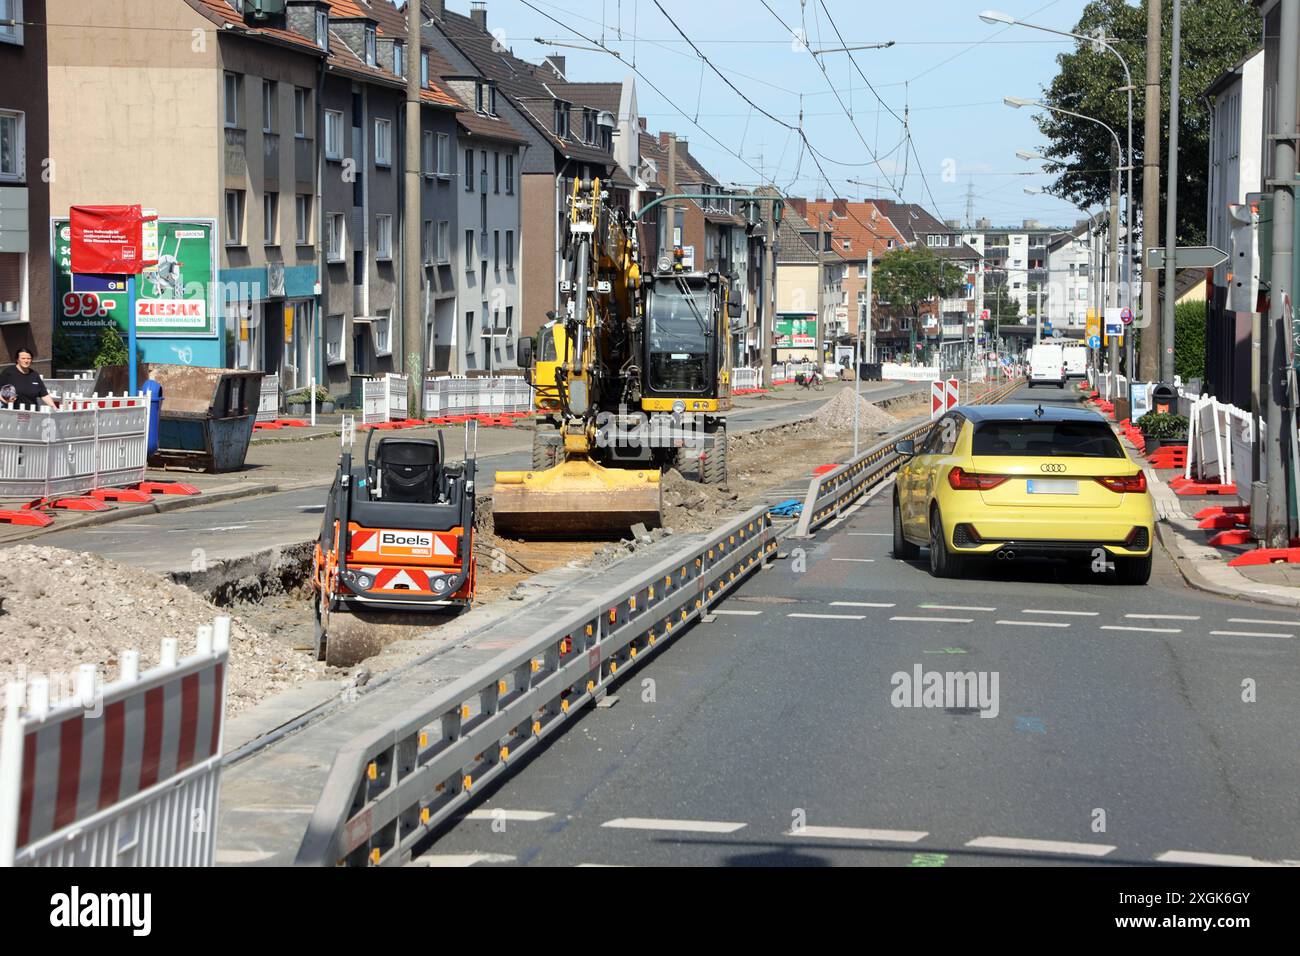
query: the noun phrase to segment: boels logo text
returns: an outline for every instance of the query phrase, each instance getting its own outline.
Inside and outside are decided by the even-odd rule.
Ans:
[[[431,557],[433,553],[433,532],[415,531],[385,531],[380,532],[379,550],[381,554],[402,557]]]

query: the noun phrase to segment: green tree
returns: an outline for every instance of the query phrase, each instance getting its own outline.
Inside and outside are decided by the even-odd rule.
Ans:
[[[1175,345],[1175,371],[1185,382],[1193,378],[1205,379],[1205,351],[1206,305],[1205,301],[1189,301],[1176,304],[1174,337]]]
[[[1205,93],[1212,81],[1260,45],[1262,28],[1259,12],[1248,0],[1197,0],[1182,6],[1178,211],[1177,231],[1179,244],[1200,244],[1205,238],[1210,115]],[[1044,110],[1035,119],[1050,143],[1045,151],[1058,178],[1049,191],[1082,207],[1108,203],[1114,140],[1097,124]],[[1046,103],[1096,118],[1114,129],[1125,146],[1127,113],[1123,67],[1113,53],[1081,42],[1074,50],[1057,56],[1060,71],[1041,97]],[[1085,7],[1073,32],[1089,35],[1100,29],[1129,64],[1135,87],[1133,106],[1134,195],[1139,203],[1143,193],[1144,119],[1146,0],[1132,7],[1124,0],[1094,0]],[[1166,201],[1168,136],[1171,4],[1163,4],[1161,83],[1161,140],[1158,144],[1162,174],[1161,209]]]
[[[917,329],[923,309],[937,298],[951,298],[964,288],[965,270],[956,264],[942,258],[927,246],[898,247],[886,253],[875,266],[874,279],[876,292],[883,301],[887,302],[894,313],[908,316],[910,320],[909,356],[915,358]]]

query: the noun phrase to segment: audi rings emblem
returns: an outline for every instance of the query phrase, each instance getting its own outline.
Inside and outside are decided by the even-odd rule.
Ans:
[[[1066,465],[1062,463],[1045,463],[1040,465],[1040,470],[1044,472],[1057,473],[1061,473],[1066,471]]]

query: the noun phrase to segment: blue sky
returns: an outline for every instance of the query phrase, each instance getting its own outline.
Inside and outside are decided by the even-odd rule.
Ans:
[[[757,106],[796,127],[802,103],[804,128],[831,186],[794,133],[753,109],[702,62],[652,0],[527,0],[559,24],[517,0],[488,0],[488,25],[519,55],[534,61],[550,51],[565,54],[570,81],[620,80],[635,57],[639,106],[651,129],[672,129],[689,139],[691,149],[721,182],[758,183],[760,172],[794,195],[884,196],[937,206],[942,218],[965,219],[968,187],[974,185],[974,215],[1008,225],[1030,217],[1057,224],[1071,224],[1079,215],[1068,203],[1048,196],[1027,196],[1022,189],[1049,185],[1048,175],[1006,175],[1040,170],[1041,165],[1018,160],[1014,151],[1044,146],[1029,109],[1014,110],[1001,103],[1004,95],[1036,97],[1056,73],[1055,57],[1075,42],[1023,27],[988,26],[977,17],[989,7],[1050,28],[1072,29],[1086,0],[855,0],[766,0],[789,28],[806,31],[805,49],[759,0],[659,0],[667,13],[708,58]],[[814,58],[808,50],[839,46],[832,20],[848,45],[895,40],[893,48],[852,53],[875,94],[842,52]],[[914,147],[904,178],[901,115],[906,101]],[[625,63],[579,39],[575,30],[620,52]],[[450,9],[467,12],[468,0],[448,0]],[[584,48],[554,46],[555,39]]]

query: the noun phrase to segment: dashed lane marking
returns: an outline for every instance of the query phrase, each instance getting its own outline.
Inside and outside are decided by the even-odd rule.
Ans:
[[[874,563],[875,559],[867,558],[855,558],[833,557],[832,561],[840,562],[863,563]]]
[[[1108,630],[1149,633],[1182,633],[1181,629],[1175,628],[1136,627],[1117,625],[1102,625],[1099,629]]]
[[[1254,637],[1294,638],[1295,634],[1290,633],[1270,632],[1233,631],[1223,630],[1212,630],[1210,635],[1217,636]]]
[[[805,826],[785,832],[787,836],[815,839],[832,839],[886,842],[915,843],[929,835],[927,831],[918,831],[828,826]]]
[[[743,616],[758,616],[764,612],[757,610],[742,610],[720,609],[712,609],[710,613],[720,615]]]
[[[439,868],[450,867],[455,868],[468,867],[483,863],[511,863],[517,860],[515,856],[506,854],[486,853],[479,852],[462,854],[424,854],[411,861],[413,865]]]
[[[892,533],[874,532],[848,532],[848,536],[869,536],[892,537]]]
[[[974,619],[966,618],[936,617],[906,616],[891,616],[890,621],[919,622],[950,623],[972,623]]]
[[[226,849],[218,849],[215,854],[216,863],[245,864],[258,862],[272,858],[274,853],[250,850]]]
[[[745,827],[746,823],[719,821],[646,818],[617,818],[601,823],[601,827],[610,828],[726,834],[735,832]]]
[[[1005,625],[1035,627],[1060,628],[1067,628],[1071,626],[1071,622],[1040,621],[1020,620],[996,620],[995,625]]]
[[[465,815],[464,819],[474,821],[491,821],[500,820],[522,822],[537,822],[554,816],[553,812],[524,810],[509,810],[502,808],[479,808]]]
[[[919,608],[927,610],[955,610],[985,612],[992,612],[998,610],[994,607],[980,606],[965,606],[934,604],[926,603],[918,606]]]
[[[1173,615],[1159,614],[1137,613],[1128,613],[1123,616],[1128,619],[1157,620],[1190,621],[1200,620],[1200,615]]]
[[[1289,621],[1269,619],[1258,619],[1228,618],[1229,623],[1257,624],[1281,626],[1292,627],[1300,627],[1300,621]]]
[[[844,601],[831,601],[830,606],[847,607],[874,608],[891,608],[897,606],[893,603],[866,602]]]
[[[1023,609],[1020,613],[1027,614],[1058,615],[1063,616],[1098,616],[1099,612],[1091,611],[1080,611],[1045,609]]]
[[[1170,850],[1163,853],[1156,857],[1157,862],[1221,866],[1278,867],[1291,867],[1300,866],[1300,860],[1286,860],[1268,861],[1242,855],[1224,854],[1189,851]]]
[[[791,618],[818,619],[847,620],[863,620],[866,615],[836,614],[806,613],[794,612],[786,615]]]
[[[974,848],[1012,850],[1018,851],[1063,854],[1098,857],[1104,856],[1114,851],[1117,847],[1110,845],[994,836],[985,836],[969,841],[964,845]]]

